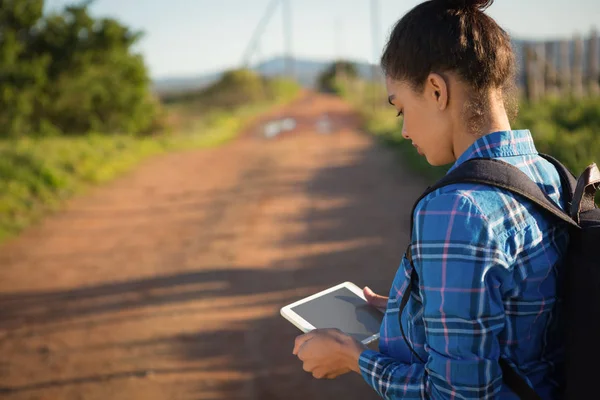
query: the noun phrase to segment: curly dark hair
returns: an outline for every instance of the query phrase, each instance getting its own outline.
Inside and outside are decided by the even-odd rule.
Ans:
[[[483,12],[492,4],[494,0],[430,0],[418,5],[401,18],[395,26],[385,47],[381,62],[384,73],[395,80],[407,82],[418,92],[422,92],[427,76],[431,73],[453,72],[472,89],[471,102],[464,108],[469,113],[468,117],[475,123],[483,115],[489,104],[486,95],[490,89],[501,89],[508,114],[513,118],[516,114],[516,102],[514,97],[516,64],[510,37],[493,19]]]

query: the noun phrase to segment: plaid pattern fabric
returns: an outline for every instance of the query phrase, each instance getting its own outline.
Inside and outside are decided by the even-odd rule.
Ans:
[[[412,268],[405,257],[400,265],[389,294],[389,301],[380,334],[379,353],[368,349],[362,353],[359,362],[363,378],[385,399],[518,399],[503,383],[498,360],[501,356],[518,368],[543,399],[553,399],[560,383],[552,377],[559,376],[563,357],[562,339],[558,328],[560,320],[556,306],[560,280],[560,262],[568,244],[568,228],[554,222],[534,208],[532,204],[500,189],[476,184],[457,184],[442,188],[428,195],[417,205],[411,248],[418,281],[410,282]],[[470,158],[483,157],[500,159],[521,169],[562,207],[559,176],[554,167],[538,155],[529,130],[497,132],[480,138],[457,160],[451,171]],[[414,349],[426,363],[422,364],[406,347],[399,328],[399,304],[405,290],[411,290],[411,297],[402,317],[403,328]]]

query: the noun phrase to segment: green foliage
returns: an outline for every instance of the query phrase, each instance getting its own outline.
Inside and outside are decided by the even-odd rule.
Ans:
[[[267,97],[267,91],[262,78],[257,74],[248,70],[235,70],[226,72],[215,84],[207,88],[202,94],[212,101],[211,102],[216,108],[233,108],[241,105],[265,100]]]
[[[90,185],[106,181],[129,169],[146,157],[166,151],[215,146],[233,138],[252,117],[277,102],[288,101],[299,92],[298,84],[284,80],[267,80],[249,71],[229,71],[216,84],[168,107],[164,107],[150,92],[150,82],[144,60],[131,50],[142,35],[111,18],[95,19],[88,12],[89,0],[65,7],[62,12],[43,15],[44,0],[0,0],[0,148],[0,239],[11,236],[47,212],[59,206],[64,199]]]
[[[345,61],[338,61],[333,63],[324,71],[318,76],[318,87],[320,91],[331,93],[338,93],[343,90],[340,86],[340,80],[356,80],[358,77],[358,72],[356,67],[353,63]]]
[[[270,79],[264,78],[251,71],[245,70],[236,70],[227,72],[215,83],[203,89],[174,94],[165,95],[162,100],[171,113],[171,117],[168,126],[177,131],[184,131],[197,130],[199,125],[203,124],[218,115],[225,113],[231,113],[254,104],[281,102],[289,101],[297,95],[300,89],[299,85],[295,82],[287,79],[279,78]]]
[[[577,176],[588,166],[593,163],[600,165],[600,98],[576,99],[571,98],[563,99],[549,98],[535,104],[523,103],[517,120],[513,125],[518,128],[523,127],[531,130],[536,142],[536,146],[540,152],[548,153],[560,160]],[[600,206],[600,194],[598,194],[596,201]]]
[[[232,110],[253,103],[276,99],[281,93],[286,91],[291,93],[297,91],[297,85],[293,82],[283,79],[267,79],[250,70],[240,69],[225,72],[218,81],[207,87],[198,90],[166,95],[162,99],[165,104],[193,104],[197,111],[207,112],[216,109],[225,109]]]
[[[579,175],[586,167],[594,162],[600,164],[600,98],[577,99],[569,98],[564,99],[548,98],[534,104],[521,102],[519,114],[516,120],[511,122],[513,129],[529,129],[534,137],[536,146],[540,152],[550,154],[562,161],[575,175]],[[415,152],[410,143],[402,138],[401,133],[402,120],[395,117],[394,111],[376,100],[378,97],[385,98],[385,92],[381,86],[376,87],[363,81],[356,81],[341,86],[340,94],[352,103],[362,115],[366,130],[375,135],[385,143],[397,149],[403,161],[414,170],[432,181],[439,179],[445,174],[449,166],[441,167],[431,167],[426,160]]]
[[[293,99],[297,96],[301,89],[300,85],[295,81],[285,78],[279,78],[278,77],[267,80],[267,88],[268,98],[270,101],[283,102],[287,102]]]
[[[187,123],[171,134],[163,133],[153,136],[92,134],[76,136],[30,137],[0,139],[0,241],[15,234],[48,212],[60,206],[65,199],[89,186],[107,181],[130,169],[147,157],[165,152],[217,146],[230,140],[257,115],[277,103],[287,102],[298,94],[300,88],[293,82],[282,80],[268,81],[269,89],[273,95],[273,101],[249,104],[236,108],[235,113],[224,109],[217,109],[198,115],[193,104],[179,104],[165,109],[170,118],[183,117]]]
[[[3,127],[0,136],[20,137],[34,134],[51,135],[63,133],[70,134],[80,134],[92,131],[103,133],[137,133],[147,131],[153,125],[158,103],[151,98],[149,88],[150,82],[144,62],[140,56],[132,53],[132,47],[141,36],[112,19],[93,19],[88,12],[88,2],[66,7],[62,12],[43,16],[43,0],[0,0],[0,123]]]
[[[576,175],[580,173],[589,165],[594,162],[600,163],[600,99],[553,99],[549,98],[535,104],[522,103],[517,120],[512,124],[516,129],[523,128],[530,129],[535,139],[538,150],[552,155],[564,162]]]

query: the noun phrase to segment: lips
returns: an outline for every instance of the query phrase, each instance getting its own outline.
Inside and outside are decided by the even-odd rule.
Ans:
[[[424,154],[421,150],[416,144],[412,143],[413,147],[415,147],[418,153],[418,154],[422,155]]]

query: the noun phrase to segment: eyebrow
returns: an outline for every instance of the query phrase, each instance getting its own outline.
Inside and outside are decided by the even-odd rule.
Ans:
[[[388,97],[388,101],[390,105],[394,106],[394,103],[393,102],[395,98],[395,95],[391,95]]]

